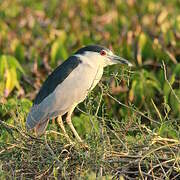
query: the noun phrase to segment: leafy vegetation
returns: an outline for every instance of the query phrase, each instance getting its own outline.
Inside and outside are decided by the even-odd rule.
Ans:
[[[117,0],[113,1],[106,0],[92,1],[82,0],[62,1],[54,0],[50,1],[22,0],[1,0],[0,5],[0,179],[9,179],[13,178],[22,179],[42,178],[63,179],[143,179],[176,179],[180,178],[180,71],[180,2],[176,0],[164,0],[160,1],[152,0],[147,1],[137,0]],[[106,68],[101,82],[82,104],[74,111],[73,122],[78,132],[89,147],[88,151],[81,148],[78,143],[73,146],[68,144],[55,120],[51,120],[45,135],[37,139],[32,133],[26,132],[25,125],[26,116],[31,106],[32,102],[42,83],[51,71],[77,49],[88,44],[100,44],[110,48],[119,55],[134,63],[134,67],[130,69],[120,66]],[[74,139],[70,131],[68,130],[69,135]]]

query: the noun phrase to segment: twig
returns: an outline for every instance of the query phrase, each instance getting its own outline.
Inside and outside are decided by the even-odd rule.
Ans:
[[[0,124],[4,126],[7,130],[8,131],[10,131],[12,133],[14,131],[18,132],[22,137],[27,139],[28,141],[30,136],[31,140],[32,139],[37,141],[41,143],[43,142],[42,139],[35,137],[30,134],[26,132],[21,131],[16,127],[12,125],[8,124],[5,122],[1,120],[0,119]]]
[[[154,152],[164,148],[166,147],[170,147],[175,145],[179,145],[180,143],[179,141],[179,143],[167,144],[169,145],[162,146],[152,150],[142,157],[139,162],[138,169],[139,167],[139,172],[141,176],[142,179],[144,180],[143,174],[141,168],[141,164],[142,160],[149,156],[150,154],[154,153]]]
[[[136,110],[136,109],[133,108],[123,103],[122,103],[108,93],[107,94],[107,95],[119,104],[137,113],[138,114],[139,114],[144,117],[155,123],[160,124],[160,123],[145,115],[141,112]]]
[[[166,54],[167,54],[174,64],[177,64],[178,63],[175,57],[169,50],[165,49]]]
[[[122,173],[129,174],[138,174],[140,172],[138,171],[127,171],[123,170],[119,172],[121,173],[124,174]],[[143,172],[142,173],[147,176],[152,178],[153,177],[154,177],[159,180],[161,180],[161,178],[154,176],[151,175],[147,173]]]
[[[168,178],[162,164],[159,160],[155,153],[153,153],[157,160],[159,164],[159,167],[161,167],[162,171],[163,172],[165,177],[166,177],[167,180]]]
[[[59,167],[62,167],[62,164],[54,153],[50,146],[48,144],[47,139],[47,135],[45,132],[45,144],[47,148],[51,154],[54,160],[56,160],[58,163]]]
[[[158,164],[152,167],[148,172],[149,173],[150,173],[156,168],[163,165],[164,164],[175,161],[175,159],[171,159],[163,162],[158,162],[161,164]]]
[[[10,146],[5,149],[1,150],[0,153],[1,154],[6,151],[14,148],[15,147],[17,146],[14,144]]]
[[[162,124],[163,120],[158,108],[157,107],[154,102],[152,98],[151,101],[160,119],[160,120]]]
[[[166,68],[165,65],[164,61],[162,61],[163,65],[164,73],[165,80],[168,84],[173,94],[178,102],[179,103],[180,103],[180,99],[179,98],[176,94],[170,83],[167,78]]]
[[[100,106],[102,101],[103,95],[103,90],[102,86],[100,86],[101,90],[100,100],[99,101],[98,105],[95,115],[96,117],[99,111]]]
[[[20,135],[27,138],[25,135],[25,133],[22,133],[19,129],[12,125],[8,124],[5,122],[1,120],[0,121],[1,126],[2,125],[8,130],[12,132],[13,130],[19,133],[20,134],[22,134]]]

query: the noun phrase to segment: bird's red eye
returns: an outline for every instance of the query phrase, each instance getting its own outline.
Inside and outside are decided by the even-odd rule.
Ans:
[[[101,49],[100,53],[102,56],[106,55],[106,51],[102,50]]]

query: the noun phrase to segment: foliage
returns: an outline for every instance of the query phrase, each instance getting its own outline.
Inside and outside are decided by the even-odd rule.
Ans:
[[[180,121],[180,22],[180,3],[176,0],[168,0],[160,1],[152,0],[148,1],[136,0],[117,0],[113,1],[103,0],[96,1],[78,0],[67,1],[63,0],[42,1],[30,0],[1,0],[0,5],[0,179],[11,178],[39,178],[47,177],[57,179],[61,177],[68,179],[74,177],[82,179],[143,178],[177,179],[180,171],[179,159]],[[122,66],[109,67],[105,69],[104,75],[101,83],[91,92],[86,100],[78,106],[73,117],[73,123],[79,134],[89,146],[88,152],[80,148],[78,144],[74,146],[68,146],[67,141],[63,137],[56,121],[51,120],[45,136],[37,138],[25,130],[25,120],[34,98],[47,75],[59,64],[79,48],[88,44],[99,44],[109,47],[117,54],[129,60],[135,65],[130,70]],[[74,138],[67,127],[67,129],[72,139]]]
[[[18,70],[21,74],[25,72],[24,71],[19,63],[15,57],[8,55],[1,55],[0,58],[0,75],[1,79],[0,84],[1,85],[0,94],[1,96],[3,93],[3,89],[4,91],[4,96],[7,97],[15,87],[20,90],[20,87],[19,80],[18,76],[20,76],[20,74],[18,74]]]

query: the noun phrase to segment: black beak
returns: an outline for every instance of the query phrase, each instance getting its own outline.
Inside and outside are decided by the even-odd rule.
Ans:
[[[129,61],[123,58],[116,55],[112,55],[111,54],[110,59],[116,63],[125,64],[131,67],[132,66],[133,66]]]

